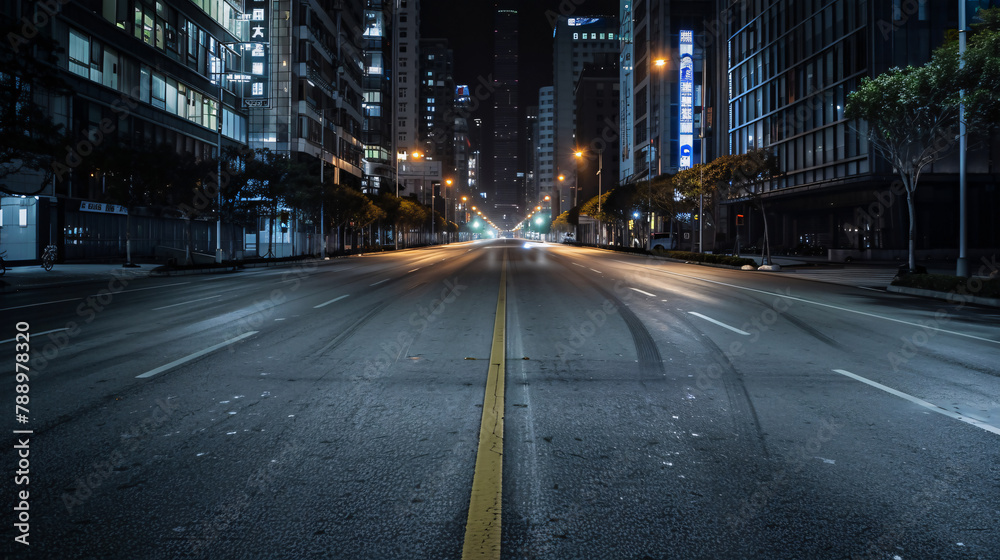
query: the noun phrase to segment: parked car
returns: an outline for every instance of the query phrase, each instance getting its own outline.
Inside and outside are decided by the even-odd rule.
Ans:
[[[676,241],[670,232],[664,232],[660,233],[653,233],[651,239],[650,246],[650,250],[659,253],[675,250],[676,248]]]
[[[565,243],[575,243],[576,241],[574,233],[565,233],[563,236],[562,242]]]

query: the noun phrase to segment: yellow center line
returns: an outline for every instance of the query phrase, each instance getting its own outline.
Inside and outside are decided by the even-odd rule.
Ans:
[[[478,558],[499,560],[500,554],[504,397],[506,285],[507,251],[504,250],[498,299],[488,375],[486,386],[476,462],[462,556],[463,560]]]

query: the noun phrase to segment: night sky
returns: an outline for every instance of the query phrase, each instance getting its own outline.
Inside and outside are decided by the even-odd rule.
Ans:
[[[421,36],[425,38],[448,38],[455,55],[455,78],[457,84],[468,84],[474,89],[480,76],[487,77],[492,71],[492,53],[493,17],[495,2],[487,0],[423,0]],[[538,89],[552,84],[552,28],[546,13],[575,16],[594,15],[617,15],[619,7],[618,0],[520,0],[515,2],[519,13],[520,70],[519,93],[522,116],[525,107],[537,104]],[[476,116],[483,118],[487,128],[491,119],[481,109]],[[561,5],[574,10],[570,12],[559,9]]]

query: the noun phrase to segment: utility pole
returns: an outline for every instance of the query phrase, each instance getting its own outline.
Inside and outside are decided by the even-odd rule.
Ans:
[[[968,139],[965,118],[964,90],[959,93],[964,100],[959,107],[960,145],[959,150],[960,161],[959,218],[959,254],[956,267],[956,275],[960,277],[969,277],[967,254],[967,156]],[[959,0],[959,46],[960,68],[965,68],[964,57],[967,41],[967,8],[965,0]]]

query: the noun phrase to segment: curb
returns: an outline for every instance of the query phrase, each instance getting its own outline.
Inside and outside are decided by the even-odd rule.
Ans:
[[[975,296],[963,295],[950,292],[942,292],[930,290],[897,286],[890,285],[886,288],[887,292],[944,300],[953,303],[961,303],[965,304],[970,303],[987,306],[1000,308],[1000,299],[996,298],[988,298]]]

